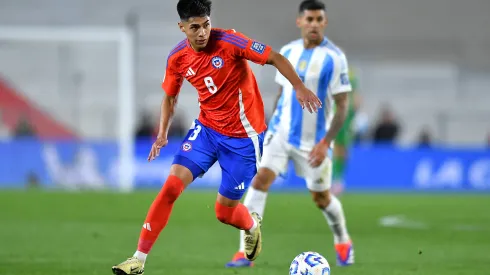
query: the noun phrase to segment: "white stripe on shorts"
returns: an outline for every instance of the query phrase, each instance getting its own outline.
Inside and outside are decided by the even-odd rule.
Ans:
[[[258,171],[261,158],[260,147],[258,136],[253,136],[249,138],[252,140],[255,151],[256,163],[256,167],[257,171]]]

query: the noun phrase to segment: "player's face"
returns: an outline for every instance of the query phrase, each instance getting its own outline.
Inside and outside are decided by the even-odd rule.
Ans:
[[[312,42],[318,42],[322,40],[324,34],[324,30],[328,22],[324,10],[305,10],[297,19],[297,26],[301,29],[302,37]]]
[[[192,17],[187,21],[183,21],[178,24],[182,32],[184,32],[192,46],[196,50],[200,50],[206,47],[207,43],[208,43],[211,29],[211,23],[209,17]]]

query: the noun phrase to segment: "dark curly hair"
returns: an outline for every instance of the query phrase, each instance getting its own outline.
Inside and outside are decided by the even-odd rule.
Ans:
[[[182,21],[188,21],[192,17],[203,17],[210,16],[212,3],[210,0],[179,0],[177,5],[177,9],[179,16]]]

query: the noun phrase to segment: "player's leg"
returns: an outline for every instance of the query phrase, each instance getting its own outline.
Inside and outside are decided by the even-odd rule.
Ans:
[[[293,161],[295,162],[296,170],[298,175],[304,177],[308,188],[312,196],[313,201],[322,212],[326,220],[332,231],[334,238],[335,249],[337,253],[337,265],[344,266],[353,264],[354,260],[354,254],[352,242],[348,233],[344,211],[341,203],[339,199],[330,193],[332,170],[331,153],[319,167],[313,169],[308,163],[308,152],[301,152],[298,150],[293,153]]]
[[[250,213],[254,212],[259,214],[263,218],[268,191],[278,174],[284,172],[287,166],[288,156],[286,146],[283,146],[280,136],[274,135],[270,132],[268,132],[264,139],[264,145],[263,156],[260,162],[259,170],[253,179],[252,183],[248,190],[244,199],[244,204]],[[245,256],[245,231],[241,230],[240,233],[240,242],[239,251],[235,253],[231,261],[226,264],[226,267],[249,267],[253,266],[253,262],[249,261]]]
[[[257,171],[258,164],[262,153],[263,135],[247,138],[232,138],[222,139],[219,143],[218,156],[218,160],[222,169],[222,181],[219,190],[218,199],[216,205],[216,214],[218,219],[224,223],[245,231],[245,257],[251,261],[255,260],[261,252],[261,233],[260,229],[261,223],[261,217],[256,213],[250,214],[248,210],[240,201],[243,195],[248,188]]]
[[[169,175],[150,207],[141,230],[137,250],[131,258],[112,268],[114,274],[143,274],[147,256],[155,243],[160,233],[165,227],[169,219],[175,202],[183,191],[195,178],[204,173],[213,165],[216,160],[216,149],[212,139],[206,129],[201,124],[193,124],[194,127],[190,130],[174,159]]]
[[[244,201],[244,205],[248,208],[250,212],[255,212],[263,217],[264,213],[267,196],[270,187],[278,175],[285,172],[287,167],[289,157],[288,152],[288,147],[290,147],[280,135],[268,132],[264,139],[264,144],[263,155],[260,161],[258,171],[253,180],[251,185],[247,191]]]
[[[243,203],[249,213],[257,213],[261,218],[263,214],[265,207],[268,189],[270,185],[274,180],[276,176],[274,172],[267,168],[260,168],[256,176],[254,177],[252,185],[249,187]],[[246,242],[245,244],[246,233],[244,230],[240,230],[240,234],[239,249],[234,255],[231,261],[224,266],[229,267],[249,267],[253,266],[253,262],[247,259],[245,255],[245,250]]]
[[[239,199],[236,199],[225,192],[220,188],[215,206],[216,217],[221,222],[232,226],[245,232],[248,239],[248,253],[245,257],[251,261],[257,257],[261,250],[260,235],[261,217],[256,213],[250,213],[246,207],[242,204],[241,204]],[[239,183],[237,186],[241,186]]]
[[[354,263],[354,251],[352,242],[348,233],[344,211],[341,203],[339,199],[329,192],[329,190],[319,191],[314,191],[310,190],[313,199],[318,208],[321,210],[334,235],[334,243],[337,256],[337,265],[342,266],[350,265]]]

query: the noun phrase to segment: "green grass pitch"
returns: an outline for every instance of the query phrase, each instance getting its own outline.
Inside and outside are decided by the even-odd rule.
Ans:
[[[398,275],[421,274],[427,275],[490,274],[490,197],[482,195],[399,195],[347,194],[341,198],[347,216],[348,226],[356,248],[356,265],[348,268],[336,268],[331,233],[322,215],[315,207],[306,193],[291,194],[271,192],[264,217],[263,232],[263,252],[252,269],[225,269],[224,265],[236,250],[238,243],[238,231],[217,221],[214,214],[215,192],[186,191],[176,204],[168,226],[163,232],[148,259],[145,274],[178,274],[182,275],[201,274],[286,275],[291,261],[300,252],[312,250],[320,252],[331,262],[333,275]],[[110,267],[123,260],[134,252],[141,227],[148,208],[156,192],[138,192],[130,194],[102,193],[59,193],[36,191],[0,191],[0,275],[30,275],[111,274]],[[393,215],[403,215],[407,220],[398,227],[384,227],[380,225],[380,218]]]

